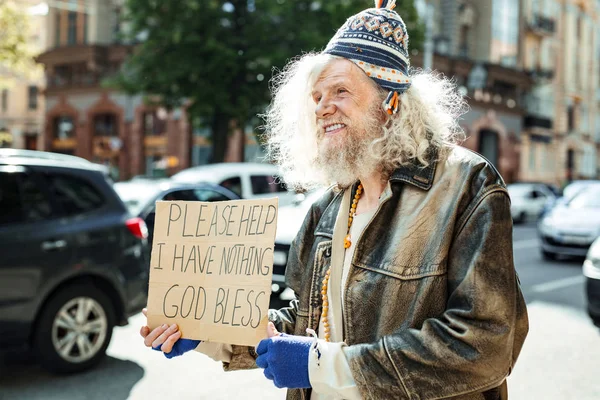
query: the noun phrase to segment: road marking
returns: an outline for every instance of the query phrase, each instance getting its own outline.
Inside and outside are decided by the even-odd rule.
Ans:
[[[513,243],[513,250],[518,250],[522,249],[538,247],[540,243],[538,239],[532,239],[528,240],[525,240],[517,241]]]
[[[572,277],[565,278],[534,285],[530,287],[533,292],[541,293],[548,292],[567,287],[584,283],[586,278],[582,275],[572,276]]]

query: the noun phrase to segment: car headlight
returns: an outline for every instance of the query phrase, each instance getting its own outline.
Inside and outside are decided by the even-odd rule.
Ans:
[[[600,259],[593,260],[591,259],[586,259],[583,265],[583,275],[591,279],[596,279],[600,280]]]
[[[554,225],[552,219],[548,217],[544,218],[543,218],[539,225],[540,229],[540,230],[543,234],[550,235],[554,232]]]
[[[276,265],[280,265],[285,266],[287,262],[287,254],[286,252],[277,250],[278,251],[274,251],[273,264]]]
[[[593,279],[600,279],[600,238],[597,238],[590,248],[588,252],[587,257],[583,265],[583,274],[587,277]]]

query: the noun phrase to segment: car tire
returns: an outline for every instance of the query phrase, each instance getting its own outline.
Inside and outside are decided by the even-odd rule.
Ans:
[[[553,261],[557,259],[557,255],[554,253],[542,250],[542,258],[546,261]]]
[[[83,371],[92,367],[99,363],[105,356],[115,323],[115,312],[113,304],[108,296],[94,285],[90,284],[79,284],[65,287],[51,297],[44,307],[37,323],[33,339],[34,350],[42,367],[53,373],[71,373]]]

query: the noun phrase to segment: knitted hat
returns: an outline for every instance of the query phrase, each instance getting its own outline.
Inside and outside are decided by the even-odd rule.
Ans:
[[[405,24],[399,15],[393,10],[395,6],[395,0],[375,0],[375,7],[363,11],[349,18],[330,41],[323,52],[348,59],[353,62],[382,87],[390,91],[383,106],[389,114],[394,114],[398,111],[399,95],[403,94],[411,85],[411,80],[408,73],[409,63],[408,48],[408,35]]]

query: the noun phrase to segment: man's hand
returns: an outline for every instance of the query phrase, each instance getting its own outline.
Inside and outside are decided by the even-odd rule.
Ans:
[[[277,388],[311,388],[308,371],[309,353],[313,339],[309,337],[296,336],[283,334],[278,333],[273,323],[269,322],[267,329],[269,338],[261,341],[255,350],[259,356],[256,360],[256,363],[259,367],[264,369],[264,374],[268,379],[272,380]]]
[[[144,343],[146,346],[158,351],[162,351],[167,358],[172,358],[183,354],[188,351],[193,350],[200,344],[200,341],[188,339],[181,339],[181,332],[176,324],[172,324],[171,327],[165,324],[150,331],[149,326],[143,326],[140,331],[140,335],[144,338]],[[147,310],[145,307],[142,312],[147,318]]]

